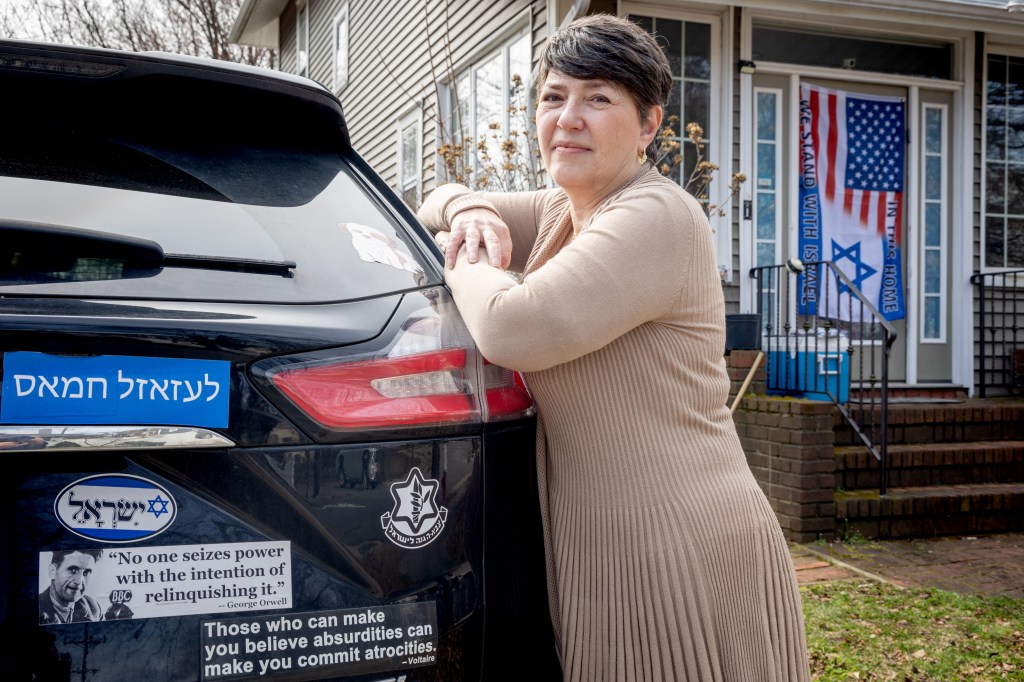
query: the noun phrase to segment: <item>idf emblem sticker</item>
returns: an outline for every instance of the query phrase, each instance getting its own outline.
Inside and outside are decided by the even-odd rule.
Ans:
[[[443,530],[447,515],[447,509],[437,504],[436,498],[439,488],[438,480],[424,479],[418,467],[413,467],[405,481],[391,485],[391,491],[394,501],[394,506],[392,510],[383,514],[381,518],[382,527],[387,537],[398,546],[406,548],[417,548],[425,546],[434,540]]]

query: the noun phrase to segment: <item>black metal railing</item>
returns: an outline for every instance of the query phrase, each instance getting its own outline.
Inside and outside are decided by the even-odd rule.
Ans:
[[[1024,269],[1003,272],[983,273],[973,275],[970,280],[975,287],[975,372],[976,384],[980,397],[985,398],[990,391],[995,394],[1010,395],[1024,392]]]
[[[896,331],[852,281],[830,261],[802,263],[790,261],[785,264],[750,269],[750,276],[757,281],[757,312],[760,317],[763,350],[766,354],[766,387],[769,393],[832,401],[853,432],[880,463],[880,493],[885,495],[887,487],[887,468],[889,364]]]

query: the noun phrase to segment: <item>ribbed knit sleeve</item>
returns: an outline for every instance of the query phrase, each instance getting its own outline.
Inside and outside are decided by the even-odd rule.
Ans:
[[[482,352],[491,362],[521,371],[536,371],[564,363],[600,348],[642,323],[660,318],[680,296],[697,230],[710,230],[698,203],[666,180],[627,189],[603,208],[577,237],[538,269],[527,275],[520,284],[483,262],[470,264],[463,253],[446,276],[459,308]]]
[[[475,192],[462,185],[450,183],[438,187],[427,197],[418,212],[418,217],[432,233],[447,230],[454,216],[461,211],[473,208],[486,208],[497,213],[509,228],[512,241],[512,260],[509,270],[521,272],[532,249],[537,236],[538,226],[543,218],[545,208],[556,192],[549,190],[507,193],[497,192]]]

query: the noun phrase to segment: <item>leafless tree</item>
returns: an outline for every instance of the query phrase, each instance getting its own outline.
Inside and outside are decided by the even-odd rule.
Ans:
[[[153,50],[200,56],[273,68],[276,60],[276,53],[270,49],[230,44],[229,33],[243,0],[36,0],[23,4],[7,3],[0,11],[0,36],[9,38],[32,37],[47,41],[135,51]]]

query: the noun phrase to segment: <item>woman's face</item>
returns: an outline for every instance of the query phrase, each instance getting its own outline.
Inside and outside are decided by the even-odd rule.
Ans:
[[[546,168],[556,183],[570,194],[581,193],[584,199],[591,193],[596,201],[626,182],[638,169],[637,157],[652,140],[661,122],[661,107],[653,107],[646,120],[641,122],[636,104],[627,91],[617,84],[602,80],[581,80],[557,71],[550,71],[540,90],[536,118],[542,157]]]

